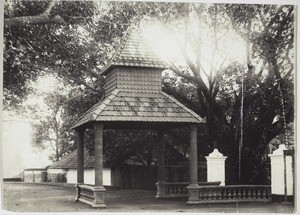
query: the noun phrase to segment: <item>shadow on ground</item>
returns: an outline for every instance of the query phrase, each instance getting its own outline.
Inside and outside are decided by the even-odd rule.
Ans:
[[[75,201],[75,187],[71,186],[52,186],[32,183],[12,182],[4,182],[3,185],[4,210],[16,212],[96,212],[100,211],[107,212],[187,212],[198,212],[202,213],[209,212],[222,213],[226,212],[235,213],[239,212],[246,213],[292,213],[294,209],[294,205],[290,203],[241,203],[219,204],[186,205],[186,199],[156,199],[155,196],[156,192],[152,191],[125,189],[107,188],[105,199],[107,206],[105,209],[93,208],[88,205]]]

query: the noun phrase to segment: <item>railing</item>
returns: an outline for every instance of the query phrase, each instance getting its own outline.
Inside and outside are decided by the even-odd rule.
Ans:
[[[187,188],[190,182],[157,182],[157,193],[156,198],[182,197],[189,197],[188,203],[193,204],[205,203],[240,202],[271,202],[271,185],[237,185],[219,186],[221,182],[198,182],[199,187],[195,187]]]
[[[157,186],[157,192],[158,190],[157,196],[158,198],[165,197],[188,197],[188,192],[187,187],[189,184],[189,182],[160,182],[156,184]],[[217,181],[219,182],[198,182],[198,185],[201,186],[216,186],[220,185],[221,182]]]
[[[233,202],[267,202],[271,201],[271,186],[265,185],[230,185],[228,186],[201,186],[197,188],[199,192],[199,198],[196,203],[210,203]]]

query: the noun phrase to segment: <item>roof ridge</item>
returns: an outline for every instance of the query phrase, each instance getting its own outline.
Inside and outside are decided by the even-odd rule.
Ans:
[[[119,58],[120,53],[123,51],[126,44],[127,39],[128,40],[132,33],[135,28],[134,26],[130,26],[124,36],[121,40],[119,45],[116,50],[116,51],[111,59],[110,63],[111,62],[113,62],[118,56]]]
[[[75,125],[88,114],[91,110],[105,99],[105,96],[101,99],[90,108],[80,117],[75,121],[71,128],[72,129],[73,129],[78,126]]]
[[[114,89],[111,93],[110,91],[110,95],[103,100],[103,104],[102,104],[96,109],[100,109],[101,110],[97,113],[95,109],[96,117],[94,118],[98,117],[105,108],[116,96],[120,91],[119,89]],[[106,102],[107,101],[109,102]]]
[[[113,63],[114,60],[117,56],[118,55],[122,52],[126,44],[126,42],[129,38],[131,34],[131,33],[136,27],[132,24],[127,30],[125,34],[122,37],[120,41],[120,43],[117,47],[116,50],[110,59],[108,63],[100,73],[100,75],[104,73]]]
[[[162,91],[160,92],[159,93],[165,96],[181,107],[185,110],[191,114],[197,119],[201,122],[204,123],[206,122],[206,119],[204,118],[202,118],[196,113],[190,109],[188,108],[180,102],[171,96],[166,93]]]

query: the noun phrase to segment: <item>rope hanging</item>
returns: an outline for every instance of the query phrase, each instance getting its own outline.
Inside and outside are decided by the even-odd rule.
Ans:
[[[239,172],[238,170],[239,181],[241,181],[241,158],[242,154],[243,138],[243,128],[244,112],[243,113],[244,105],[244,76],[245,72],[246,71],[242,70],[241,85],[241,101],[240,118],[240,133],[239,150],[239,159],[238,157],[239,163]]]
[[[283,121],[283,128],[284,138],[284,142],[285,146],[287,146],[288,148],[287,135],[287,125],[285,117],[286,113],[285,115],[285,108],[283,96],[283,92],[281,86],[281,82],[279,79],[277,80],[279,93],[281,105],[281,117]]]

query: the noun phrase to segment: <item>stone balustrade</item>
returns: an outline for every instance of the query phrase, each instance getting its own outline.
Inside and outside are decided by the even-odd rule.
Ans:
[[[186,202],[190,204],[211,203],[215,203],[238,202],[271,202],[271,185],[235,185],[219,186],[221,182],[198,182],[199,187],[192,189],[197,189],[198,195],[198,199],[196,200]],[[190,182],[160,182],[156,184],[157,186],[158,193],[156,197],[159,198],[182,197],[189,197],[189,192],[187,188]]]
[[[199,199],[196,201],[190,202],[190,204],[211,203],[218,203],[241,202],[271,202],[271,186],[267,185],[231,185],[229,186],[199,186],[198,190],[199,192]]]
[[[157,198],[172,197],[188,197],[188,192],[187,187],[189,184],[189,182],[158,182],[157,184],[156,182],[157,190]],[[220,185],[221,182],[217,181],[218,182],[198,182],[198,185],[201,186],[216,186]]]

